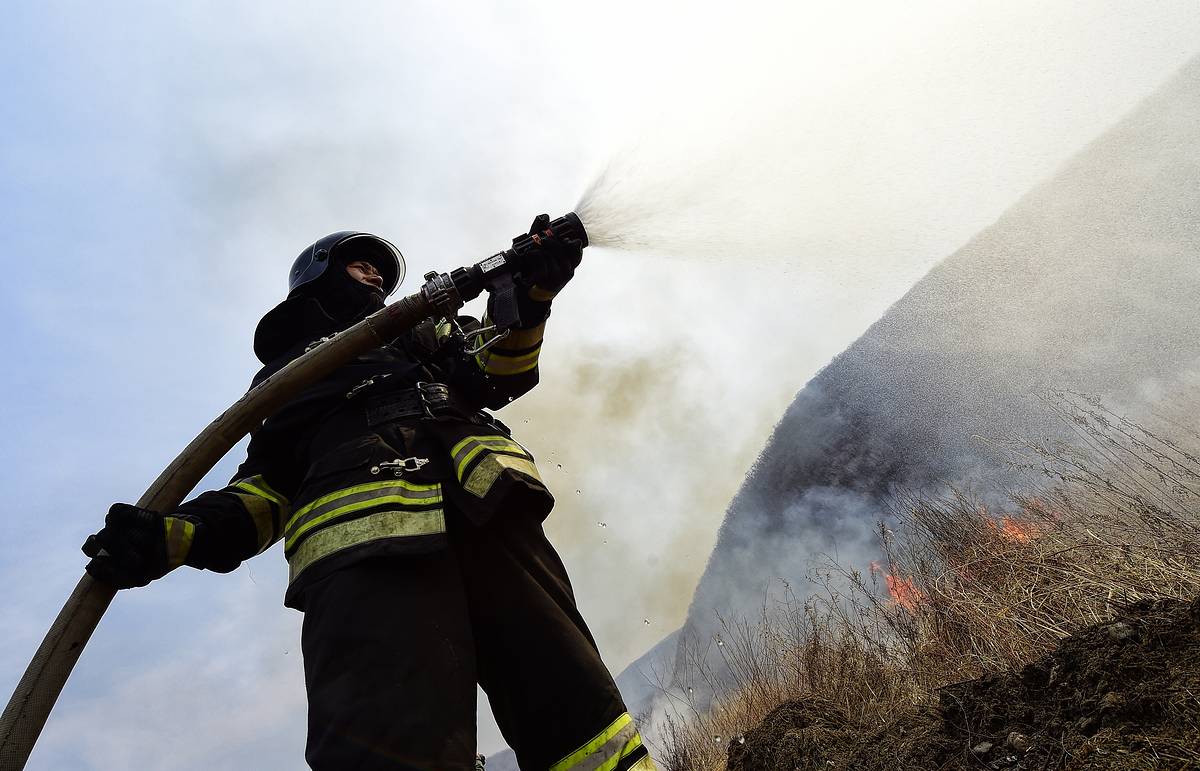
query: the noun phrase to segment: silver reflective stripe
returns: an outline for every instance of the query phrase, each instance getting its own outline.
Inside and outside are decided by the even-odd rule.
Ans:
[[[387,504],[415,507],[440,503],[442,499],[440,484],[418,485],[401,480],[393,480],[355,486],[321,497],[297,511],[288,524],[286,530],[286,547],[290,548],[299,536],[327,521],[361,510]]]
[[[308,566],[321,559],[346,549],[381,539],[441,534],[445,532],[444,512],[440,509],[421,511],[383,511],[346,522],[337,522],[316,532],[308,538],[288,557],[289,569],[289,582],[294,581]]]
[[[374,484],[370,489],[359,489],[367,485],[348,488],[331,496],[325,496],[317,501],[299,510],[288,523],[289,530],[297,527],[336,508],[391,496],[398,496],[414,501],[415,506],[441,497],[439,485],[413,485],[409,483],[388,481]]]
[[[542,481],[535,464],[528,459],[498,454],[489,454],[476,465],[465,480],[461,480],[463,489],[479,498],[485,498],[495,482],[506,469],[521,473],[538,481]]]

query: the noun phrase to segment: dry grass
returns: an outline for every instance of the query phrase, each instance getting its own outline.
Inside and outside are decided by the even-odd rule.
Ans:
[[[1118,605],[1145,598],[1187,599],[1200,595],[1200,453],[1200,437],[1177,422],[1152,432],[1075,393],[1056,393],[1046,396],[1047,406],[1068,422],[1078,439],[1070,444],[1027,444],[1011,449],[1014,464],[1032,473],[1028,489],[1012,493],[1006,511],[988,510],[967,495],[952,490],[941,500],[909,497],[893,501],[894,525],[879,528],[886,559],[866,576],[846,570],[819,595],[800,602],[785,584],[783,598],[765,603],[757,620],[722,621],[720,636],[709,644],[684,647],[688,680],[665,690],[672,704],[660,734],[662,764],[673,771],[724,769],[727,749],[777,705],[798,698],[825,700],[863,727],[881,726],[905,709],[933,700],[937,688],[997,669],[1016,669],[1049,651],[1073,631],[1109,618]],[[691,693],[724,694],[708,705]]]

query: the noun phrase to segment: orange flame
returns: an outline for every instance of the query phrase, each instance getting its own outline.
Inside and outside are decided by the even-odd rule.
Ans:
[[[1000,518],[999,522],[990,521],[992,526],[1003,539],[1017,543],[1027,543],[1038,536],[1040,528],[1033,522],[1006,515]]]
[[[886,572],[878,561],[874,560],[869,563],[869,568],[872,575],[882,575],[885,579],[890,598],[890,605],[899,606],[912,613],[916,612],[918,604],[923,600],[923,596],[911,578],[895,576]]]
[[[893,603],[912,613],[916,612],[918,606],[923,599],[923,595],[916,587],[911,578],[898,577],[885,573],[886,584]]]

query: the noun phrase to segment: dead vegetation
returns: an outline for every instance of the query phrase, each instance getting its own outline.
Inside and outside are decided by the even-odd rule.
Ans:
[[[827,573],[823,591],[801,603],[785,583],[782,596],[765,603],[757,620],[723,621],[719,636],[684,651],[688,679],[668,691],[670,704],[657,754],[665,768],[682,771],[734,768],[1008,768],[1029,752],[1024,768],[1093,767],[1097,757],[1118,752],[1129,739],[1121,725],[1090,722],[1101,714],[1083,684],[1057,701],[1076,699],[1091,712],[1037,718],[1061,728],[1055,759],[1036,766],[1031,740],[1016,730],[1016,749],[995,735],[1039,712],[1031,706],[1018,716],[1001,709],[982,717],[951,703],[962,695],[964,682],[986,677],[1041,678],[1037,693],[1050,692],[1052,657],[1073,646],[1104,658],[1118,653],[1065,638],[1136,608],[1152,608],[1146,620],[1130,619],[1131,627],[1151,629],[1158,618],[1189,619],[1187,612],[1153,603],[1200,597],[1200,454],[1200,437],[1178,422],[1162,421],[1152,431],[1079,394],[1055,393],[1046,398],[1047,406],[1070,424],[1077,439],[1069,444],[1027,443],[1012,450],[1014,464],[1030,473],[1030,486],[1009,495],[1010,505],[988,509],[967,494],[952,490],[940,500],[911,497],[894,500],[892,522],[879,528],[885,559],[865,572]],[[1200,740],[1177,739],[1200,727],[1200,699],[1182,694],[1163,727],[1142,727],[1131,712],[1132,730],[1161,733],[1145,737],[1147,746],[1173,747],[1169,767],[1200,766]],[[788,747],[752,747],[753,730],[766,731],[779,719],[789,727],[769,741]],[[1171,635],[1156,627],[1145,643],[1152,647]],[[1153,679],[1165,673],[1127,669],[1127,677]],[[1071,765],[1089,754],[1093,765]],[[697,694],[720,694],[706,704]],[[1135,759],[1120,767],[1144,767]],[[1175,630],[1182,641],[1192,632]]]

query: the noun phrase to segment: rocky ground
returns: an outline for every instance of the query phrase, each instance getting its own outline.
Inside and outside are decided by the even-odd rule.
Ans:
[[[729,745],[728,771],[810,770],[987,769],[998,771],[1045,769],[1200,769],[1200,601],[1174,601],[1143,602],[1125,608],[1114,621],[1088,628],[1065,640],[1052,653],[1014,673],[998,674],[941,688],[936,703],[897,715],[885,725],[863,725],[833,704],[816,700],[788,702],[777,707],[757,727]]]

